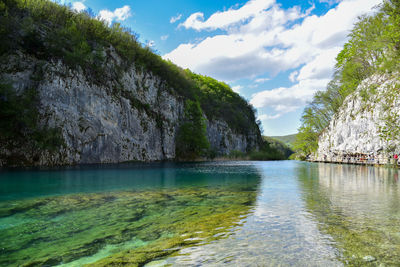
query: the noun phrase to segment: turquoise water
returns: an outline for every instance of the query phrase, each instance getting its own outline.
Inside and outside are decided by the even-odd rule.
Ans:
[[[0,266],[81,266],[85,265],[102,266],[109,265],[154,266],[367,266],[398,266],[400,259],[400,190],[398,182],[399,170],[351,165],[318,164],[293,161],[265,162],[241,162],[175,163],[96,165],[53,169],[5,170],[0,171]]]

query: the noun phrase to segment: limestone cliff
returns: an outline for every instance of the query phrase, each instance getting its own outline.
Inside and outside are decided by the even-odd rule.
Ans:
[[[98,83],[87,77],[81,69],[72,69],[61,60],[39,60],[33,56],[17,50],[15,53],[2,57],[0,64],[0,79],[10,82],[17,95],[32,87],[37,91],[39,102],[40,124],[47,128],[59,128],[64,145],[55,151],[38,150],[31,147],[28,139],[26,143],[15,143],[9,140],[0,144],[0,165],[53,165],[95,163],[109,163],[129,161],[143,161],[170,160],[175,158],[177,132],[183,118],[185,98],[178,94],[161,79],[150,71],[132,66],[122,72],[118,79],[105,77],[106,83]],[[229,127],[228,123],[221,119],[207,120],[207,136],[213,150],[220,155],[224,155],[233,150],[247,152],[258,147],[261,137],[257,127],[245,134],[237,132]],[[121,59],[111,46],[105,52],[107,59],[107,68],[111,70],[120,64]]]
[[[321,161],[339,161],[346,156],[353,154],[360,153],[373,156],[383,164],[387,162],[387,158],[394,153],[399,153],[400,145],[400,85],[395,75],[375,75],[361,82],[356,91],[348,96],[339,110],[331,120],[329,126],[324,130],[319,139],[317,152],[312,155],[311,159]]]

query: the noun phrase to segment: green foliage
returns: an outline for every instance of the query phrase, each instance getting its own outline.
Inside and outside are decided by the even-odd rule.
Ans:
[[[293,135],[279,136],[270,136],[270,138],[272,138],[276,140],[278,140],[285,144],[286,145],[290,148],[292,147],[294,142],[296,138],[296,135],[298,134],[291,134]]]
[[[299,132],[294,143],[294,150],[296,151],[296,155],[295,157],[300,159],[304,159],[313,152],[317,150],[318,146],[318,139],[319,133],[314,131],[311,126],[304,126],[300,127]]]
[[[196,101],[187,100],[185,104],[185,121],[180,127],[179,132],[177,137],[176,148],[176,154],[178,158],[185,159],[195,159],[201,156],[205,156],[209,147],[210,146],[206,136],[206,129],[205,120],[199,103]]]
[[[246,153],[241,152],[241,151],[236,150],[232,150],[232,152],[231,150],[227,157],[230,159],[238,159],[242,160],[246,158],[247,157]]]
[[[268,144],[269,142],[269,148],[275,150],[276,150],[281,153],[284,157],[284,159],[288,159],[294,152],[291,148],[290,146],[289,146],[285,143],[277,139],[265,136],[263,136],[264,142],[265,140]]]
[[[209,120],[218,119],[224,119],[233,130],[239,133],[246,134],[253,130],[259,131],[258,127],[255,123],[255,110],[248,102],[235,92],[226,84],[207,76],[198,75],[186,70],[188,76],[195,81],[196,85],[199,89],[198,98],[202,108]]]
[[[400,61],[400,2],[396,0],[386,0],[376,13],[370,16],[362,16],[355,25],[350,35],[350,39],[336,58],[336,72],[332,80],[325,91],[320,91],[315,94],[313,99],[304,110],[302,117],[302,123],[294,147],[299,157],[305,157],[315,151],[318,147],[318,137],[327,126],[332,118],[337,112],[344,100],[349,94],[353,93],[363,80],[375,73],[389,73],[398,70]],[[360,95],[365,102],[370,100],[372,95],[376,94],[376,87],[371,87],[360,91]]]
[[[46,129],[38,125],[39,115],[37,108],[37,94],[35,90],[31,89],[26,91],[19,95],[18,96],[9,84],[0,83],[0,142],[4,144],[9,140],[13,140],[19,142],[23,142],[25,138],[30,140],[34,149],[43,149],[53,151],[61,146],[63,143],[59,130],[55,129]]]
[[[261,161],[268,160],[283,160],[288,158],[278,149],[272,145],[268,141],[264,141],[261,145],[260,149],[258,151],[254,151],[250,152],[248,156],[250,160],[263,160]]]

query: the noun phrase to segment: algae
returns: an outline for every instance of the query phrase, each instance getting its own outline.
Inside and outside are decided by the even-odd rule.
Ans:
[[[304,169],[299,172],[299,180],[303,190],[303,198],[308,211],[313,215],[318,224],[320,232],[327,234],[333,238],[332,246],[337,248],[337,259],[347,266],[398,266],[400,259],[400,212],[399,197],[396,184],[392,184],[389,179],[394,174],[389,171],[382,169],[376,174],[374,167],[319,164],[317,169]],[[358,192],[354,192],[351,186],[356,186]],[[386,204],[394,205],[387,210]],[[369,183],[359,183],[368,179]],[[346,190],[343,182],[350,188]]]
[[[0,224],[2,228],[0,235],[0,266],[35,266],[52,265],[79,266],[83,264],[125,266],[141,266],[146,263],[175,253],[183,248],[208,242],[228,236],[222,234],[232,227],[239,225],[255,201],[257,192],[227,186],[210,188],[206,187],[137,191],[123,191],[103,193],[79,194],[0,202]]]

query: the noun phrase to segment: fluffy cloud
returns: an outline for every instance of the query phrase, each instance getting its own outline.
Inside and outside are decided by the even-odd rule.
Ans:
[[[274,0],[251,0],[242,7],[238,9],[230,9],[226,11],[222,12],[217,12],[212,15],[204,22],[204,14],[200,12],[195,13],[189,16],[189,17],[185,22],[180,24],[181,27],[190,28],[197,30],[211,29],[212,30],[218,29],[225,28],[237,23],[241,23],[251,18],[255,17],[270,7],[274,4]]]
[[[280,72],[296,68],[312,61],[326,50],[341,47],[358,16],[370,10],[370,9],[381,0],[349,0],[341,2],[338,6],[322,16],[309,15],[310,10],[303,14],[299,8],[283,9],[273,1],[265,1],[253,0],[238,9],[231,9],[211,15],[209,19],[203,21],[203,13],[194,13],[181,25],[186,28],[192,28],[198,30],[224,29],[228,33],[211,36],[198,43],[191,43],[181,44],[174,50],[164,56],[179,65],[221,79],[229,81],[242,78],[251,78],[266,72],[275,75]]]
[[[164,35],[159,38],[163,41],[164,41],[168,39],[169,37],[169,35]]]
[[[81,2],[73,2],[72,4],[72,8],[78,12],[80,12],[86,9],[87,7]]]
[[[118,8],[113,11],[113,12],[109,10],[106,9],[99,12],[99,18],[105,21],[109,24],[111,24],[113,20],[123,21],[130,17],[131,15],[131,8],[127,5],[126,5],[121,8]]]
[[[326,86],[330,80],[328,79],[306,79],[299,82],[291,87],[284,87],[276,88],[271,90],[267,90],[254,94],[250,102],[255,108],[270,107],[275,111],[275,115],[268,115],[260,116],[260,118],[264,119],[275,119],[287,113],[298,109],[299,108],[304,106],[313,96],[315,92]]]
[[[346,40],[350,31],[360,15],[370,12],[373,7],[381,2],[381,0],[342,0],[337,6],[321,16],[311,15],[314,5],[303,12],[298,6],[285,10],[273,0],[251,0],[241,7],[237,7],[221,12],[216,12],[206,20],[203,13],[198,12],[191,15],[179,26],[187,29],[202,30],[210,31],[210,36],[198,42],[182,44],[163,57],[185,68],[189,68],[196,72],[204,74],[227,81],[234,81],[245,78],[254,79],[258,76],[268,73],[271,78],[284,71],[290,71],[289,80],[295,84],[289,87],[284,87],[267,90],[254,94],[250,103],[259,108],[272,107],[276,114],[270,115],[264,114],[264,119],[272,119],[304,106],[312,97],[315,91],[325,88],[333,73],[335,58]],[[212,30],[219,30],[218,34],[211,35]]]
[[[310,61],[303,67],[299,71],[295,80],[299,81],[309,79],[321,79],[330,78],[332,74],[333,68],[335,64],[335,59],[337,55],[341,49],[340,47],[336,47],[322,51],[315,57]]]
[[[182,14],[179,14],[175,16],[170,18],[170,23],[172,24],[178,21],[182,18]]]

